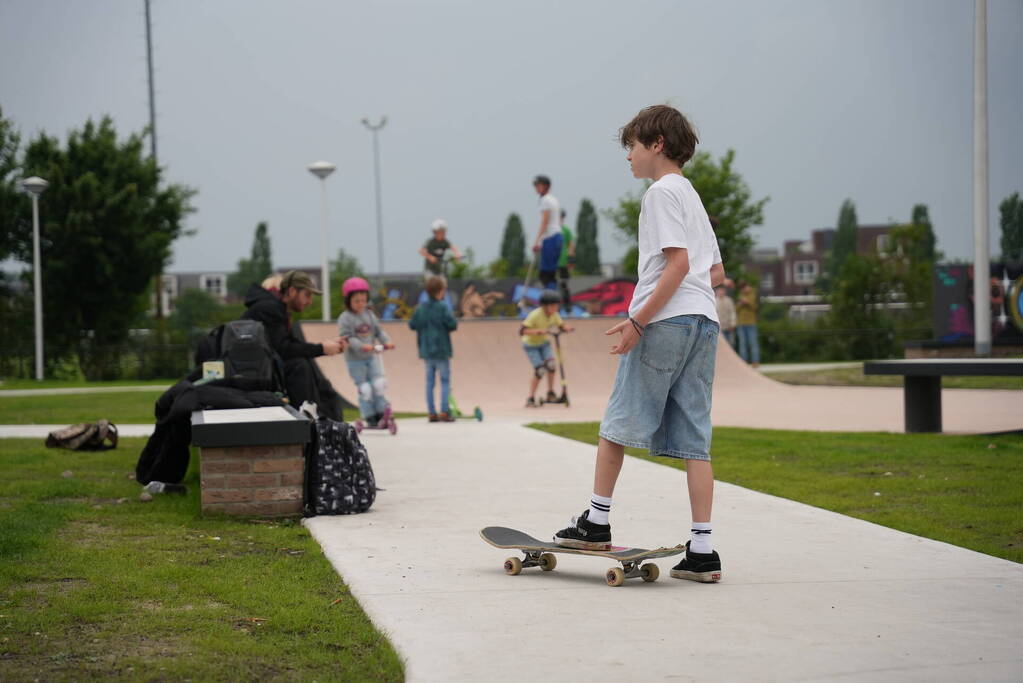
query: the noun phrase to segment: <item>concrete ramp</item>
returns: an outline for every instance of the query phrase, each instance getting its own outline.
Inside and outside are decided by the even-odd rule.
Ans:
[[[550,405],[539,409],[524,409],[531,369],[518,339],[519,320],[462,320],[453,335],[452,391],[463,410],[479,405],[486,416],[498,416],[545,422],[600,420],[613,382],[618,359],[610,354],[611,339],[603,333],[622,319],[618,318],[571,319],[575,332],[561,336],[571,406]],[[719,344],[714,393],[713,421],[718,426],[834,431],[903,431],[903,390],[890,388],[793,386],[777,382],[752,369],[722,340]],[[1023,392],[988,390],[947,390],[943,392],[945,431],[975,433],[1006,431],[1023,428],[1023,414],[1019,409]],[[415,333],[403,322],[381,323],[398,347],[383,354],[389,382],[388,396],[397,411],[425,412],[424,367],[417,353]],[[318,358],[322,369],[342,395],[354,399],[355,391],[342,356]],[[308,341],[317,342],[337,335],[335,323],[302,322],[302,329]]]

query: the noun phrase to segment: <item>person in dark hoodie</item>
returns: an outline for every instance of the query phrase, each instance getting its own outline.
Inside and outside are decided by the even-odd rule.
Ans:
[[[314,344],[306,342],[292,325],[291,314],[301,312],[311,304],[313,295],[322,293],[315,286],[310,276],[302,271],[289,271],[282,276],[278,293],[253,283],[246,295],[245,303],[247,310],[241,317],[262,322],[270,344],[283,361],[286,388],[290,402],[296,409],[308,400],[316,404],[320,415],[341,421],[343,400],[317,366],[313,359],[325,355],[332,356],[344,352],[347,347],[347,340],[341,337]]]

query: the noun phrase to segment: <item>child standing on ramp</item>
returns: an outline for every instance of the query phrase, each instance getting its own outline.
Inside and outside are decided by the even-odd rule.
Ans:
[[[450,415],[449,407],[450,399],[450,359],[452,355],[450,332],[457,328],[457,322],[451,310],[444,301],[446,287],[445,280],[440,276],[431,276],[426,282],[426,290],[429,297],[427,301],[417,306],[409,322],[410,328],[416,331],[419,356],[425,362],[426,378],[426,400],[430,422],[454,422],[455,418]],[[438,374],[440,379],[440,411],[436,410],[434,399],[435,380]]]
[[[519,331],[524,349],[533,369],[530,381],[530,388],[526,407],[536,407],[538,403],[534,397],[541,379],[546,375],[548,387],[546,402],[551,403],[560,402],[554,391],[554,385],[556,362],[549,338],[549,332],[553,327],[563,332],[571,332],[574,328],[566,325],[558,313],[562,297],[554,290],[545,289],[540,296],[540,306],[529,313],[523,321]]]
[[[558,546],[602,550],[612,543],[609,516],[614,488],[623,463],[625,446],[648,449],[650,454],[685,459],[692,523],[685,558],[671,570],[672,577],[707,582],[720,580],[721,562],[711,543],[713,476],[710,460],[712,387],[719,330],[713,287],[724,280],[724,270],[715,236],[700,197],[680,169],[693,156],[698,139],[689,121],[673,107],[657,105],[644,109],[620,131],[619,140],[627,151],[634,178],[654,180],[642,198],[638,230],[639,276],[627,318],[606,332],[620,335],[610,352],[620,356],[614,386],[600,427],[593,490],[589,508],[553,537]]]
[[[382,329],[376,316],[368,307],[370,288],[368,282],[359,276],[346,279],[341,288],[346,309],[338,318],[339,335],[348,338],[348,348],[346,352],[346,362],[351,377],[357,388],[360,414],[370,427],[376,427],[389,405],[385,395],[387,381],[381,364],[376,356],[376,346],[381,343],[384,349],[391,349],[395,347],[387,333]]]

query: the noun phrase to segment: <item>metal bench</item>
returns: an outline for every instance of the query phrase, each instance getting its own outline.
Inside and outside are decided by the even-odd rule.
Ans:
[[[905,432],[942,432],[941,376],[1023,376],[1023,359],[919,359],[911,360],[870,361],[864,363],[864,375],[902,375],[904,379]],[[1023,406],[1021,406],[1021,421],[1023,421]]]

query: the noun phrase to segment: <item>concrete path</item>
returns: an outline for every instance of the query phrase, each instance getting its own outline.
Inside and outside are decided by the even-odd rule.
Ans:
[[[592,479],[592,447],[531,430],[508,418],[434,425],[405,419],[397,436],[372,432],[364,435],[382,491],[369,514],[312,518],[306,523],[365,610],[405,657],[409,681],[509,681],[537,677],[545,680],[600,681],[671,679],[698,681],[1023,681],[1023,566],[727,484],[718,484],[715,506],[715,542],[723,558],[724,581],[706,586],[669,578],[670,560],[658,560],[663,578],[649,585],[633,579],[617,589],[604,585],[603,572],[615,564],[607,559],[562,555],[553,574],[530,568],[514,578],[503,573],[503,559],[515,553],[490,547],[477,536],[483,525],[508,525],[544,538],[586,507]],[[651,547],[687,540],[689,517],[682,472],[627,457],[612,513],[616,542]]]

